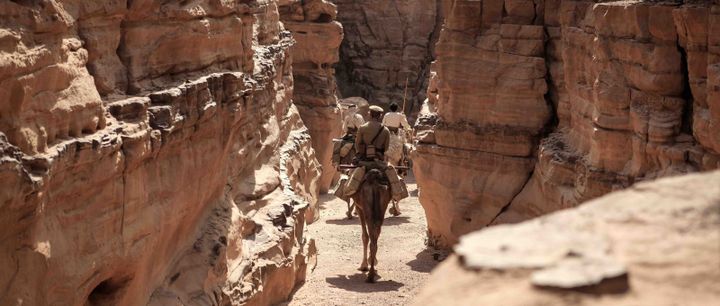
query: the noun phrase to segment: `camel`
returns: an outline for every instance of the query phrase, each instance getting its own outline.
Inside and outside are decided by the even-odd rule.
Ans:
[[[391,193],[389,184],[384,173],[377,169],[372,169],[365,174],[363,182],[356,193],[352,197],[356,207],[357,207],[362,228],[363,256],[362,262],[359,270],[364,272],[369,271],[367,277],[366,282],[373,283],[377,275],[375,268],[377,261],[378,240],[386,211],[391,198]],[[368,258],[368,243],[371,251]],[[368,270],[368,262],[370,266]]]

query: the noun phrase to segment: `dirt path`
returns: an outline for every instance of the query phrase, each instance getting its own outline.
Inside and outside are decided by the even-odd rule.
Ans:
[[[434,266],[439,263],[433,257],[441,257],[440,252],[425,248],[426,226],[424,213],[417,199],[417,188],[413,179],[409,177],[408,186],[411,196],[400,203],[402,215],[398,217],[387,216],[379,239],[378,262],[378,271],[381,277],[376,284],[365,283],[365,274],[357,270],[362,259],[361,230],[357,216],[352,220],[345,220],[346,203],[332,196],[325,196],[321,199],[323,208],[320,220],[308,226],[311,235],[315,238],[319,251],[317,268],[308,277],[306,283],[299,288],[287,305],[403,305],[408,303],[420,288]]]

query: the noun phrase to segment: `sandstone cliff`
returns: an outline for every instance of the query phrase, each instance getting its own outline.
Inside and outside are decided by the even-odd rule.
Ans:
[[[320,165],[316,161],[307,131],[292,100],[291,37],[279,20],[278,1],[270,0],[228,1],[109,1],[0,1],[0,212],[0,305],[67,305],[268,304],[284,300],[314,262],[314,242],[304,234],[305,221],[316,215]]]
[[[332,0],[338,7],[338,20],[343,24],[345,35],[341,48],[341,60],[338,66],[338,83],[344,97],[360,96],[375,104],[386,106],[392,102],[402,104],[406,80],[408,84],[406,113],[417,114],[421,103],[425,98],[425,90],[427,86],[430,64],[434,57],[433,49],[441,23],[441,0]]]
[[[335,5],[324,0],[295,0],[280,6],[281,18],[287,29],[291,31],[296,42],[291,51],[293,59],[294,93],[294,103],[297,107],[304,122],[309,129],[316,155],[322,166],[322,176],[319,183],[320,191],[324,193],[328,191],[336,172],[331,162],[332,154],[332,139],[342,136],[342,119],[338,101],[334,66],[339,60],[338,50],[343,39],[343,29],[341,24],[336,21],[337,9]]]
[[[663,2],[645,1],[503,0],[448,0],[428,94],[428,105],[418,124],[419,136],[414,168],[420,188],[420,199],[427,212],[429,232],[433,244],[446,247],[455,243],[459,236],[493,223],[516,222],[577,204],[643,180],[677,174],[720,168],[717,125],[720,120],[718,86],[720,61],[717,35],[709,34],[720,29],[720,7],[707,1]]]
[[[516,225],[503,225],[485,229],[463,237],[456,247],[456,254],[446,260],[432,274],[425,287],[415,301],[416,305],[581,305],[712,305],[720,299],[720,288],[716,285],[720,277],[720,190],[720,171],[707,174],[697,174],[665,179],[650,183],[641,183],[624,191],[613,193],[574,209],[560,212]]]

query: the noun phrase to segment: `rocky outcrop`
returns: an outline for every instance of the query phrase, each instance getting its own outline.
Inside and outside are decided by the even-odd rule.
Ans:
[[[375,104],[386,106],[393,102],[402,104],[406,83],[408,99],[406,109],[407,114],[416,114],[421,103],[425,98],[425,90],[427,86],[430,64],[434,57],[433,47],[439,33],[442,17],[440,0],[410,1],[406,0],[333,0],[339,9],[338,20],[344,25],[345,39],[341,47],[341,60],[338,66],[338,83],[344,97],[360,96]]]
[[[0,196],[0,305],[68,305],[267,304],[283,301],[314,263],[315,243],[304,234],[305,221],[316,218],[320,167],[297,108],[292,103],[291,35],[279,21],[277,1],[70,1],[0,2]]]
[[[335,20],[337,16],[337,9],[334,4],[321,0],[295,0],[280,6],[281,18],[287,29],[291,31],[296,42],[291,51],[293,60],[294,94],[294,103],[297,107],[304,122],[309,129],[316,155],[322,166],[322,176],[319,183],[321,193],[327,192],[336,173],[331,161],[332,155],[332,139],[340,137],[342,133],[342,119],[338,101],[334,67],[339,61],[338,53],[343,37],[342,25]]]
[[[720,152],[709,137],[708,129],[720,119],[720,112],[712,113],[709,109],[720,100],[720,96],[714,97],[710,79],[720,77],[720,54],[708,45],[713,43],[708,31],[720,26],[720,7],[712,8],[706,3],[702,5],[689,4],[683,5],[613,2],[598,4],[580,1],[562,1],[560,18],[562,30],[563,60],[567,100],[573,102],[560,104],[567,117],[559,116],[559,128],[540,144],[537,163],[532,179],[498,221],[514,221],[529,218],[561,208],[574,206],[581,202],[630,185],[635,182],[665,176],[720,168]]]
[[[437,112],[422,115],[418,128],[421,136],[414,159],[414,171],[420,187],[420,200],[426,211],[431,244],[446,247],[453,244],[459,236],[492,222],[499,213],[522,189],[531,174],[534,163],[534,149],[552,115],[552,109],[544,98],[548,90],[545,78],[547,72],[544,47],[544,29],[536,15],[542,15],[541,7],[532,6],[504,7],[503,1],[453,1],[449,7],[436,49],[438,59],[434,64],[433,84],[430,88],[430,101],[437,101],[431,108]]]
[[[613,193],[573,209],[556,213],[520,224],[492,227],[464,236],[456,247],[456,253],[434,270],[425,287],[414,302],[418,305],[446,304],[465,305],[709,305],[720,298],[720,292],[716,285],[720,275],[720,189],[720,171],[707,174],[696,174],[639,184],[624,191]]]
[[[645,1],[519,1],[501,0],[475,1],[455,0],[448,3],[446,20],[439,40],[426,113],[419,123],[419,142],[414,167],[421,190],[420,199],[427,212],[431,242],[446,247],[456,243],[459,236],[490,224],[516,222],[568,207],[644,180],[665,176],[719,168],[720,155],[709,130],[720,115],[713,113],[712,79],[720,76],[711,32],[718,22],[718,7],[705,2],[674,3]]]

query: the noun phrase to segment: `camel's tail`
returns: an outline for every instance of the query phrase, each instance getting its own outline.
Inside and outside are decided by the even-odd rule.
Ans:
[[[367,173],[366,177],[366,181],[372,188],[371,211],[371,218],[373,224],[379,224],[383,220],[384,214],[382,210],[381,203],[381,188],[383,176],[382,172],[376,169],[373,169]]]

